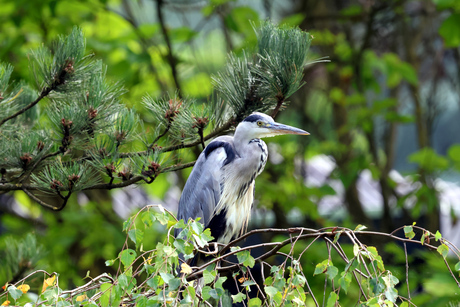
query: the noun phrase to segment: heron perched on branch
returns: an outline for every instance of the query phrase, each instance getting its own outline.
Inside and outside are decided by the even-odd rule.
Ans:
[[[260,138],[286,134],[308,135],[309,133],[300,129],[277,123],[268,115],[256,112],[245,118],[237,127],[233,136],[220,136],[209,143],[200,155],[186,183],[179,202],[178,219],[183,219],[186,223],[189,218],[195,219],[199,217],[206,228],[210,228],[211,234],[216,242],[226,244],[246,231],[254,198],[255,178],[263,171],[268,155],[267,146]]]

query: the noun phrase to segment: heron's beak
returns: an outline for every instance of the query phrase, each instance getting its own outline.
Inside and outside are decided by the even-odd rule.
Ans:
[[[310,133],[301,129],[296,128],[291,126],[286,125],[277,123],[272,123],[268,128],[278,135],[285,134],[307,135],[311,134]]]

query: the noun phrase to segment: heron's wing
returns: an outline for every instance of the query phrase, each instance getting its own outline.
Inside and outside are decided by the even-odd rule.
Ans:
[[[221,195],[222,167],[232,161],[236,155],[233,145],[232,137],[224,136],[212,141],[200,155],[188,179],[184,188],[179,202],[178,215],[178,219],[183,219],[186,223],[189,218],[195,219],[199,216],[203,224],[207,227],[214,213],[214,210],[219,201]]]

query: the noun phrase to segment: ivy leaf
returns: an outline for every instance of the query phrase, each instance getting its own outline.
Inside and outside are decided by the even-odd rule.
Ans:
[[[363,225],[359,224],[358,224],[355,229],[354,231],[361,231],[367,229],[367,227]]]

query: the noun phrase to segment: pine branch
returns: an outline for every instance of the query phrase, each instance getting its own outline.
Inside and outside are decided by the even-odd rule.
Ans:
[[[37,98],[37,99],[32,102],[28,105],[15,113],[5,118],[0,121],[0,127],[8,121],[22,114],[33,107],[44,98],[49,95],[50,92],[58,86],[56,83],[54,87],[47,87],[43,88],[40,94]]]

